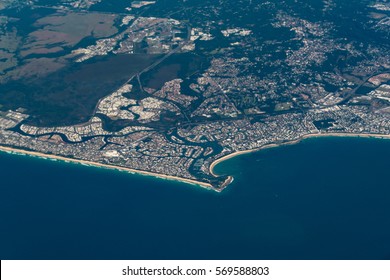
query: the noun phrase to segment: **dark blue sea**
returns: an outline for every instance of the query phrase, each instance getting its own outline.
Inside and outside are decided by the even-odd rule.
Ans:
[[[235,182],[221,194],[182,183],[123,173],[116,171],[2,153],[0,155],[0,259],[390,259],[390,179],[389,174],[390,140],[348,138],[309,139],[297,145],[274,148],[234,158],[217,166],[217,172],[235,175]]]

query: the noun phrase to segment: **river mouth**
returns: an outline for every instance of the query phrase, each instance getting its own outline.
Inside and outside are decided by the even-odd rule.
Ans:
[[[326,137],[306,140],[296,145],[282,146],[233,158],[221,163],[218,169],[235,176],[235,180],[223,193],[216,193],[186,184],[109,170],[6,154],[1,154],[0,161],[4,175],[0,188],[0,210],[8,214],[1,216],[0,220],[5,230],[0,232],[1,259],[388,259],[390,226],[388,220],[390,192],[386,169],[390,151],[388,140]]]

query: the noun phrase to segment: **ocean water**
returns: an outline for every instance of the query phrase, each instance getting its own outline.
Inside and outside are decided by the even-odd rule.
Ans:
[[[323,138],[306,140],[300,144],[275,148],[233,158],[218,165],[215,171],[234,175],[235,181],[221,194],[186,184],[108,170],[23,156],[0,153],[0,259],[390,259],[390,187],[389,178],[390,141],[384,140],[349,138]]]

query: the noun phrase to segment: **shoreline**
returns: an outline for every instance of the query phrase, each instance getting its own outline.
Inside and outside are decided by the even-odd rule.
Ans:
[[[361,134],[339,133],[316,133],[314,134],[308,134],[301,137],[295,140],[288,141],[280,143],[267,144],[261,147],[254,149],[245,150],[232,153],[222,157],[212,162],[209,168],[210,172],[213,176],[221,176],[214,172],[215,167],[222,162],[235,157],[246,154],[259,152],[259,151],[267,149],[281,146],[294,145],[299,143],[307,139],[313,138],[330,137],[340,137],[351,138],[349,137],[362,138],[385,139],[390,140],[390,135],[374,134]]]
[[[30,156],[38,158],[55,160],[59,160],[64,162],[69,163],[69,162],[86,166],[91,166],[101,168],[110,169],[114,169],[118,171],[123,171],[131,174],[135,174],[163,179],[174,181],[178,181],[184,183],[199,186],[205,189],[210,190],[218,191],[210,184],[189,179],[167,175],[145,171],[128,168],[95,162],[64,157],[62,156],[47,154],[39,152],[23,150],[23,149],[8,147],[4,146],[0,146],[0,152],[19,154],[18,155]]]
[[[35,157],[45,159],[58,160],[63,162],[108,169],[113,169],[119,171],[123,171],[131,174],[135,174],[184,183],[201,187],[208,190],[212,190],[220,193],[234,181],[234,177],[228,176],[224,183],[218,188],[208,183],[190,179],[168,175],[133,169],[130,168],[101,163],[84,160],[69,158],[57,155],[47,154],[40,152],[24,150],[20,148],[9,147],[0,145],[0,151],[2,152]],[[222,157],[212,162],[209,168],[211,174],[216,177],[221,176],[214,172],[215,167],[220,163],[229,159],[242,155],[256,152],[267,149],[281,146],[297,144],[304,140],[312,138],[323,137],[346,137],[344,138],[352,137],[363,138],[386,139],[390,139],[390,135],[372,134],[360,134],[338,133],[329,133],[325,134],[319,133],[314,134],[307,134],[297,139],[280,143],[276,143],[268,144],[258,148],[235,152]]]

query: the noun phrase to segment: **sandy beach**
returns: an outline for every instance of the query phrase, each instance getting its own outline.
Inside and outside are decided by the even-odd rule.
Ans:
[[[156,173],[123,167],[93,162],[82,160],[63,157],[62,156],[46,154],[38,152],[2,146],[0,146],[0,151],[25,155],[47,159],[57,160],[79,164],[104,168],[109,169],[113,169],[130,173],[137,174],[171,180],[199,186],[208,190],[213,190],[219,192],[223,191],[233,180],[233,177],[229,176],[221,188],[215,188],[210,184],[189,179]],[[219,176],[214,171],[215,166],[222,162],[234,157],[245,154],[260,151],[260,150],[272,148],[284,145],[291,145],[296,144],[305,139],[319,137],[358,137],[367,138],[386,139],[390,139],[390,135],[364,134],[333,133],[332,133],[327,134],[308,134],[296,140],[275,144],[270,144],[254,149],[235,152],[215,160],[210,166],[210,171],[215,177]]]
[[[189,179],[172,176],[133,169],[117,166],[110,165],[94,162],[63,157],[61,156],[45,154],[43,153],[13,148],[8,147],[0,146],[0,151],[25,155],[47,159],[57,160],[90,166],[101,167],[101,168],[112,169],[123,171],[134,174],[137,174],[154,177],[187,183],[192,185],[196,185],[209,190],[215,190],[213,186],[210,184]]]
[[[287,145],[293,145],[298,143],[306,139],[320,137],[350,137],[384,139],[390,139],[390,135],[368,134],[359,134],[337,133],[329,133],[323,134],[317,133],[315,134],[308,134],[303,136],[298,139],[286,142],[275,144],[271,144],[265,145],[259,148],[241,151],[235,152],[231,154],[227,155],[216,160],[210,165],[210,171],[215,177],[219,175],[214,172],[214,168],[220,163],[227,160],[241,155],[255,152],[266,149]]]

